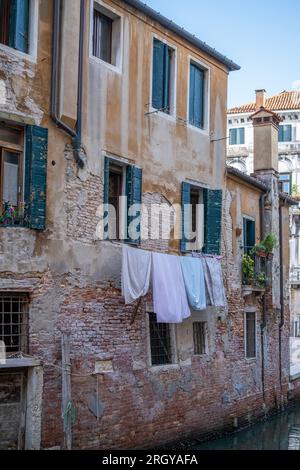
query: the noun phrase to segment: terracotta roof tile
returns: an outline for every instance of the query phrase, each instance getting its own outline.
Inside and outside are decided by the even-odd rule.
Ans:
[[[266,99],[265,109],[272,111],[278,111],[295,110],[300,109],[300,91],[284,91],[276,95]],[[228,114],[251,113],[256,111],[256,103],[253,102],[237,107],[228,110]]]

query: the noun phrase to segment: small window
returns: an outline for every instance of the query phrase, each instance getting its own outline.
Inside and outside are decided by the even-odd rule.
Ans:
[[[244,145],[245,143],[245,128],[235,128],[229,130],[229,145]]]
[[[280,125],[279,128],[279,136],[278,138],[279,142],[291,142],[292,140],[292,125]]]
[[[0,0],[0,42],[3,44],[25,53],[28,53],[29,45],[29,24],[30,4],[30,0]]]
[[[194,322],[193,325],[193,334],[194,350],[194,354],[197,355],[205,355],[207,352],[207,323],[205,322]]]
[[[205,71],[195,64],[191,62],[190,67],[190,77],[189,100],[189,123],[194,126],[203,129],[204,127],[204,114],[205,92]]]
[[[149,328],[150,336],[151,358],[151,362],[152,366],[166,365],[173,363],[172,359],[171,334],[170,324],[157,323],[157,319],[155,313],[149,313]]]
[[[0,128],[0,206],[0,212],[4,213],[7,208],[12,207],[15,211],[19,210],[23,200],[23,134],[22,130],[18,128],[8,127],[1,125]]]
[[[246,358],[249,359],[256,358],[256,313],[254,312],[245,312],[245,348]]]
[[[243,221],[243,235],[244,253],[248,255],[250,255],[251,252],[256,242],[256,226],[255,221],[244,216]]]
[[[0,296],[0,340],[4,342],[6,347],[6,352],[7,354],[20,352],[27,353],[28,343],[28,300],[27,296],[14,294],[2,294]]]
[[[291,182],[292,178],[292,175],[289,173],[285,173],[287,174],[280,174],[279,177],[279,190],[284,193],[289,194],[291,194],[292,186]]]
[[[171,114],[173,110],[173,99],[174,91],[173,93],[174,79],[174,57],[175,53],[173,49],[166,44],[154,38],[153,47],[153,61],[152,84],[152,107],[167,114]]]
[[[109,10],[97,3],[94,3],[93,20],[92,52],[93,56],[107,63],[117,67],[121,67],[121,18]]]

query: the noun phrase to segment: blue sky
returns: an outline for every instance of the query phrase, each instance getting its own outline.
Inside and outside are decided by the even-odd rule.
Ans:
[[[228,103],[229,107],[254,101],[254,89],[265,88],[269,96],[284,90],[300,89],[300,0],[142,0],[150,6],[174,21],[240,65],[242,70],[230,74]]]

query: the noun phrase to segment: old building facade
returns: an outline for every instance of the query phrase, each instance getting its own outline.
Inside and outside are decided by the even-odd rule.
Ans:
[[[260,183],[226,171],[226,104],[228,72],[239,69],[237,65],[137,0],[78,1],[25,0],[21,2],[1,2],[0,86],[1,214],[0,241],[0,294],[1,336],[6,345],[8,358],[1,366],[0,446],[4,448],[121,448],[148,447],[195,435],[203,436],[226,429],[234,429],[284,405],[287,401],[289,314],[287,289],[278,299],[279,283],[285,283],[286,265],[278,276],[279,248],[269,268],[270,286],[258,288],[243,288],[241,271],[243,218],[257,219],[255,231],[279,232],[279,204],[283,205],[284,231],[290,200],[280,198],[277,189],[265,201],[267,215],[258,217],[261,198],[276,181],[271,164],[273,153]],[[116,206],[119,222],[113,241],[99,238],[99,206],[126,196],[131,203],[179,205],[195,196],[203,202],[205,215],[200,225],[206,254],[221,255],[229,309],[209,308],[178,325],[158,326],[153,313],[151,294],[137,306],[125,306],[120,288],[123,235],[127,235],[128,220],[123,215],[124,206]],[[189,250],[177,239],[147,238],[126,240],[135,246],[176,255]],[[158,327],[168,352],[163,358],[155,356],[152,349]],[[195,346],[194,323],[200,324],[202,342]],[[265,132],[273,132],[275,121]]]

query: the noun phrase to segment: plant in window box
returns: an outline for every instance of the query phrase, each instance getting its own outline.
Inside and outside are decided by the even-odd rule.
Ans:
[[[250,285],[253,283],[255,276],[255,265],[253,257],[249,255],[244,255],[242,260],[242,264],[243,284],[246,285]]]
[[[23,220],[23,209],[22,205],[18,211],[13,205],[8,202],[4,202],[4,209],[2,213],[0,215],[0,226],[18,226],[22,224]]]
[[[263,271],[255,276],[255,283],[257,286],[257,287],[261,288],[265,287],[267,279],[266,280],[266,275]]]
[[[253,247],[252,254],[256,254],[258,257],[265,258],[267,255],[266,248],[263,242],[259,242],[261,243],[258,243]]]

